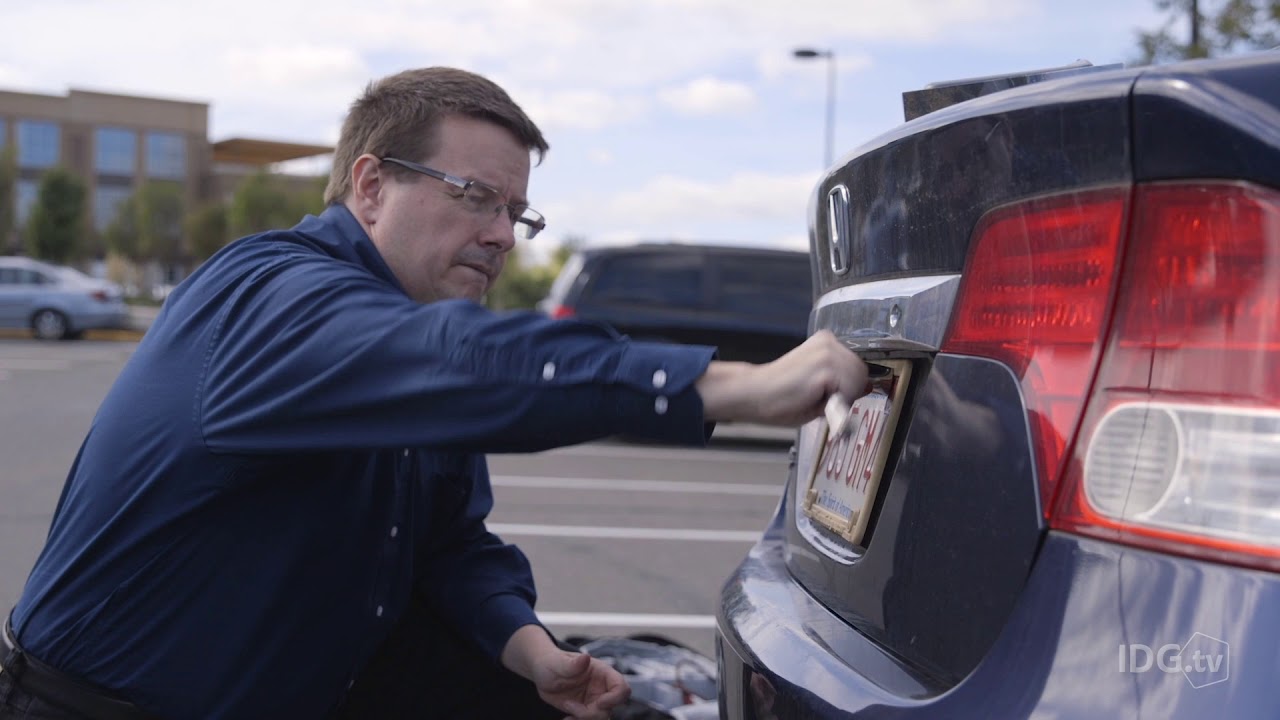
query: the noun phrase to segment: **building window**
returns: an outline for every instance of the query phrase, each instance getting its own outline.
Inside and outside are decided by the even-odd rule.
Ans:
[[[39,185],[39,180],[20,180],[16,183],[15,214],[15,219],[19,227],[25,226],[38,197]]]
[[[186,175],[186,138],[180,134],[152,132],[147,134],[146,160],[148,176],[155,178],[184,179]]]
[[[136,171],[137,137],[134,131],[116,128],[100,128],[95,131],[95,168],[97,172],[103,174],[132,176]]]
[[[105,231],[116,219],[120,209],[133,194],[133,187],[125,185],[108,185],[100,184],[96,187],[94,205],[94,227],[100,233]]]
[[[18,158],[18,165],[23,168],[49,168],[59,164],[61,136],[59,126],[53,122],[33,121],[20,121],[17,126]]]

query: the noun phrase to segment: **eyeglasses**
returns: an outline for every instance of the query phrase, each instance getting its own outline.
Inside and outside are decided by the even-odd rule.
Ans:
[[[547,225],[544,216],[526,205],[514,205],[505,201],[499,191],[479,181],[468,180],[444,173],[414,162],[391,157],[382,157],[379,161],[397,165],[409,170],[443,181],[461,190],[459,198],[468,210],[479,216],[489,218],[495,217],[504,210],[512,225],[516,238],[522,240],[532,239]]]

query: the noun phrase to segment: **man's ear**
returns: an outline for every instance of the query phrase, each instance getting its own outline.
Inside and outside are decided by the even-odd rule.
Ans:
[[[382,206],[384,185],[388,177],[382,171],[382,163],[376,156],[365,154],[359,157],[352,166],[351,175],[352,186],[350,208],[357,219],[366,225],[371,225],[378,220]]]

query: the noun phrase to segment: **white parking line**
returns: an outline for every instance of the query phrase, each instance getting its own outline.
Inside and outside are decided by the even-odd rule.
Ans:
[[[499,523],[487,524],[488,530],[501,536],[581,537],[590,538],[666,540],[752,543],[759,541],[762,531],[742,531],[691,529],[546,525]]]
[[[70,369],[72,363],[68,360],[51,358],[44,359],[5,357],[0,357],[0,369],[9,371],[18,370],[49,370],[53,371]]]
[[[646,627],[679,628],[716,628],[716,620],[714,615],[693,615],[642,613],[601,613],[579,612],[540,612],[536,613],[543,624],[552,625]]]
[[[491,477],[491,484],[496,487],[617,491],[644,492],[699,493],[732,495],[778,496],[782,490],[782,485],[758,484],[666,481],[652,480],[633,480],[598,478],[570,478],[527,476],[496,475]]]

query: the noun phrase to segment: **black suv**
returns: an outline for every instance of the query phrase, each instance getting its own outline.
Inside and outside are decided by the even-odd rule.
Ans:
[[[566,264],[540,308],[555,318],[572,317],[602,322],[638,340],[718,346],[720,359],[753,362],[769,362],[805,340],[813,300],[810,261],[808,252],[676,243],[645,243],[630,246],[587,249],[575,253]]]

